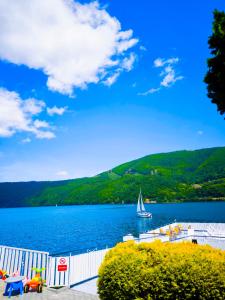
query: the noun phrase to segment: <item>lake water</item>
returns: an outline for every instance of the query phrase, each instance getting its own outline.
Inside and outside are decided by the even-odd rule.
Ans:
[[[96,248],[99,249],[112,246],[117,242],[122,241],[122,237],[128,233],[136,235],[141,232],[161,226],[174,221],[175,219],[179,222],[183,221],[204,222],[225,222],[225,202],[217,202],[209,203],[192,203],[170,204],[152,204],[146,205],[147,210],[153,213],[153,219],[138,219],[136,216],[136,205],[98,205],[46,207],[28,208],[18,208],[0,209],[0,218],[1,222],[0,231],[0,244],[17,247],[39,250],[48,251],[52,254],[67,252],[79,253]]]

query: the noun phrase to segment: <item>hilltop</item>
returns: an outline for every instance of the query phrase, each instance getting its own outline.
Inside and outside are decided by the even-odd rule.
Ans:
[[[179,151],[167,153],[153,154],[123,164],[116,167],[109,171],[104,172],[93,177],[51,182],[32,182],[0,183],[0,207],[6,207],[29,206],[55,205],[87,204],[114,203],[132,203],[136,202],[138,192],[141,186],[145,198],[159,202],[207,201],[220,200],[225,200],[225,147],[219,147],[190,151]]]

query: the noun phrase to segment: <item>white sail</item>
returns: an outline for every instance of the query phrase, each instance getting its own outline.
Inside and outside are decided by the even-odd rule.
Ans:
[[[141,218],[152,218],[152,214],[146,211],[144,206],[143,201],[141,190],[140,188],[139,198],[138,196],[137,211],[137,216]]]
[[[144,206],[143,201],[142,194],[141,197],[140,201],[141,205],[141,211],[144,212],[146,211]]]
[[[137,211],[137,213],[141,212],[141,201],[140,203],[141,197],[141,190],[138,198]]]

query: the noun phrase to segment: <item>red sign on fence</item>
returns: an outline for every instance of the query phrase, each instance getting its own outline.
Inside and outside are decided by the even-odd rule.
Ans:
[[[63,272],[67,271],[67,265],[58,265],[58,270],[59,272]]]
[[[67,263],[66,258],[62,257],[59,259],[58,267],[57,265],[58,269],[59,272],[63,272],[67,271]]]
[[[61,257],[59,261],[59,264],[63,265],[66,264],[66,258],[62,257]]]

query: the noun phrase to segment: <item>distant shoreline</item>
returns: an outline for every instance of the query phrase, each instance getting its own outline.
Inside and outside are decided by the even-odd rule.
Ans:
[[[9,207],[4,206],[0,207],[0,209],[19,208],[26,208],[51,207],[56,207],[56,208],[60,207],[75,206],[95,206],[108,205],[106,206],[115,205],[121,206],[130,205],[136,205],[136,202],[132,203],[123,203],[125,204],[119,203],[99,203],[91,204],[93,203],[74,204],[61,204],[63,205],[57,204],[57,207],[54,205],[47,205],[29,206],[7,206]],[[225,202],[225,198],[224,200],[204,200],[200,199],[202,200],[188,201],[177,201],[165,202],[149,203],[145,203],[145,205],[151,205],[170,204],[176,204],[195,203],[216,203]]]
[[[178,151],[166,153],[152,154],[123,164],[92,177],[84,178],[79,178],[67,181],[37,182],[28,182],[0,183],[0,207],[25,207],[67,205],[85,205],[123,203],[136,203],[140,189],[141,187],[144,202],[156,201],[159,203],[203,202],[214,201],[225,201],[225,147],[217,147],[190,151]]]

